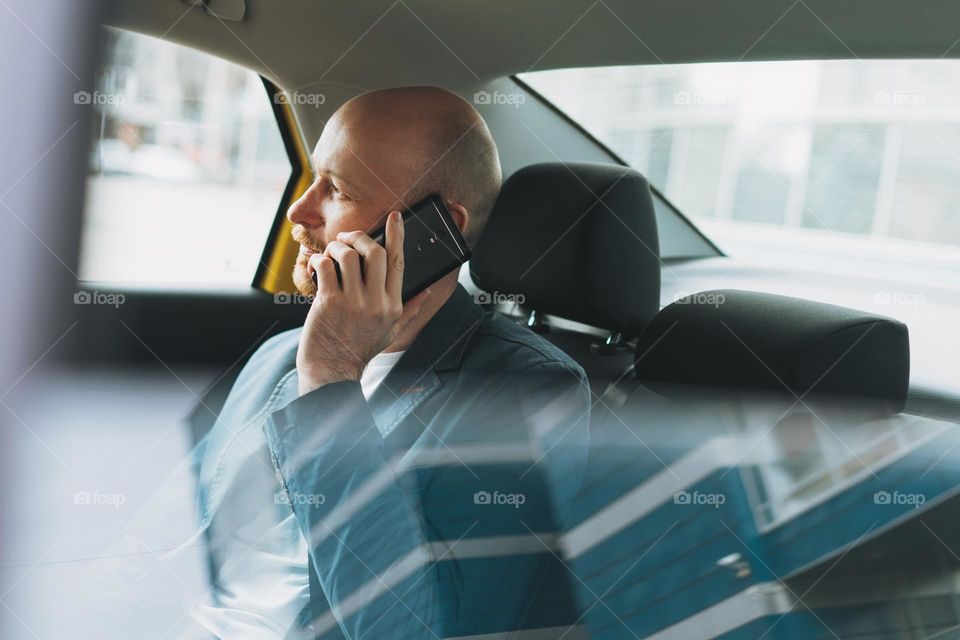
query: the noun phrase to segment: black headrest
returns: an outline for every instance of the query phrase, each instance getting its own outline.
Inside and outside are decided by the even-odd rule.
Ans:
[[[652,320],[637,344],[635,372],[646,383],[672,383],[753,390],[790,391],[799,396],[809,393],[882,401],[894,413],[901,411],[905,405],[909,381],[909,343],[907,326],[896,320],[848,308],[777,295],[734,290],[714,290],[689,295],[665,307]]]
[[[619,165],[544,163],[522,168],[505,181],[486,227],[472,254],[471,274],[477,286],[486,291],[523,296],[523,305],[538,311],[606,329],[638,335],[659,307],[660,270],[658,237],[652,198],[646,179],[634,170]]]

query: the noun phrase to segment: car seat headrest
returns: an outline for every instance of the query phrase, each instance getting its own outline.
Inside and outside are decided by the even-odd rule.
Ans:
[[[733,290],[713,290],[689,295],[665,307],[652,320],[636,346],[635,374],[647,384],[660,383],[786,392],[802,397],[809,393],[879,401],[892,413],[903,411],[909,384],[909,340],[907,326],[897,320],[852,309],[779,295]]]
[[[504,183],[486,227],[473,252],[470,270],[475,283],[484,291],[516,295],[525,306],[536,311],[635,336],[639,334],[659,307],[660,273],[659,245],[652,196],[646,179],[636,171],[619,165],[544,163],[521,168]]]

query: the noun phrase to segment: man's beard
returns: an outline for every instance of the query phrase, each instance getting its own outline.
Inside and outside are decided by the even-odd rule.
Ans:
[[[307,298],[316,295],[318,288],[311,276],[307,266],[310,256],[298,252],[292,275],[292,280],[299,293]],[[296,224],[293,228],[291,234],[293,239],[298,245],[302,245],[317,253],[323,253],[323,245],[313,238],[302,225]]]
[[[299,294],[305,297],[311,297],[317,294],[318,288],[316,284],[310,276],[307,266],[308,256],[298,254],[296,262],[292,272],[292,280]]]

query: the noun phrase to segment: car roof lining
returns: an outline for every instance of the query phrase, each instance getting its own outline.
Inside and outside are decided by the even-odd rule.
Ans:
[[[931,0],[919,6],[898,0],[729,0],[721,3],[703,0],[540,0],[525,2],[452,3],[435,0],[385,0],[373,2],[318,2],[314,0],[248,0],[246,17],[240,22],[225,21],[181,0],[108,0],[107,24],[159,37],[203,50],[257,71],[287,90],[339,85],[347,93],[388,86],[429,84],[467,91],[506,76],[530,71],[574,67],[727,61],[875,58],[936,58],[960,56],[960,4],[950,0]]]

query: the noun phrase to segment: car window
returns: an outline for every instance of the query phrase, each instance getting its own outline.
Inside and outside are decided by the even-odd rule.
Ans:
[[[874,246],[909,246],[921,257],[946,256],[955,261],[960,240],[960,219],[955,214],[960,190],[960,61],[944,60],[849,60],[686,64],[560,70],[523,74],[525,81],[633,165],[727,252],[736,256],[763,252],[764,259],[783,262],[829,236],[846,251]]]
[[[107,29],[105,50],[94,93],[79,92],[74,99],[95,109],[88,166],[87,191],[79,276],[83,280],[177,288],[251,284],[292,168],[263,81],[256,73],[196,50],[126,31]]]

